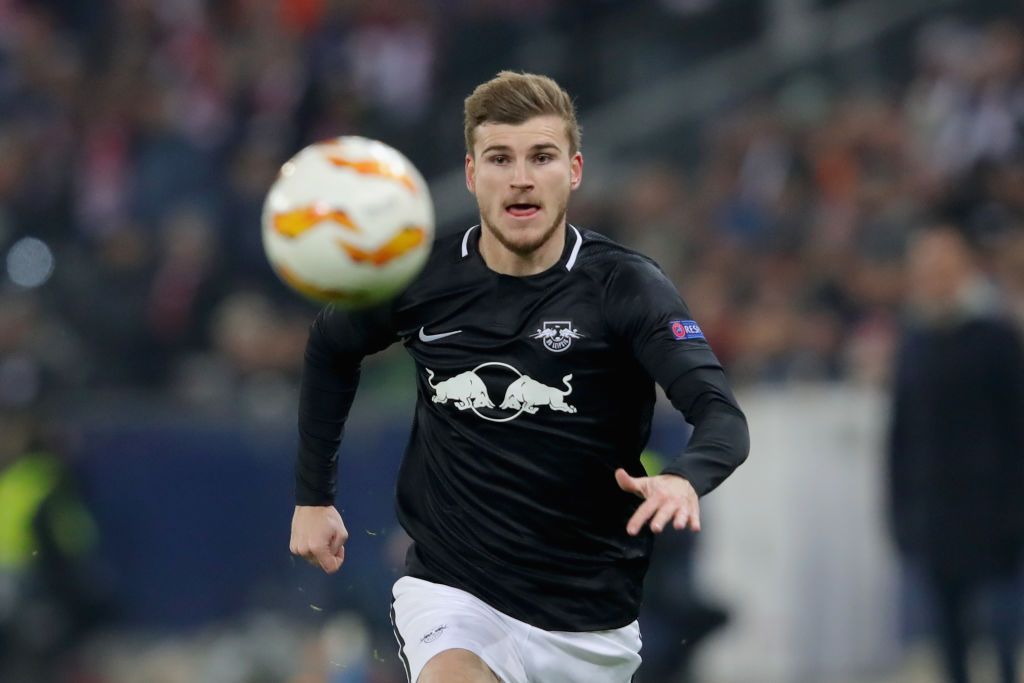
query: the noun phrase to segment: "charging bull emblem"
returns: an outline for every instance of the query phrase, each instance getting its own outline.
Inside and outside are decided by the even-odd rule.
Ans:
[[[492,361],[483,363],[471,370],[460,373],[448,379],[434,382],[435,374],[430,368],[426,369],[428,385],[433,392],[432,403],[447,404],[450,400],[459,411],[469,410],[482,419],[494,422],[506,422],[514,419],[525,413],[532,415],[545,407],[553,411],[573,414],[577,412],[576,407],[565,400],[572,392],[572,374],[565,375],[562,380],[565,390],[544,384],[522,373],[512,366],[505,363]],[[504,390],[504,399],[498,407],[491,399],[487,387],[479,373],[486,368],[500,368],[500,372],[511,372],[517,376]],[[489,415],[480,409],[490,409]],[[511,414],[502,415],[499,411],[505,411]],[[491,377],[495,371],[491,370],[487,376]]]
[[[434,403],[447,403],[450,399],[459,410],[484,407],[489,408],[494,408],[494,404],[489,398],[486,387],[480,377],[473,371],[466,371],[446,380],[440,381],[436,385],[432,383],[434,372],[427,368],[428,378],[428,383],[435,392],[432,399]]]
[[[526,375],[520,377],[507,387],[505,398],[499,408],[517,410],[521,409],[530,414],[535,414],[541,406],[549,407],[553,410],[570,413],[575,413],[577,408],[565,402],[564,398],[573,392],[570,383],[573,374],[568,374],[561,380],[568,390],[564,391],[543,384]]]

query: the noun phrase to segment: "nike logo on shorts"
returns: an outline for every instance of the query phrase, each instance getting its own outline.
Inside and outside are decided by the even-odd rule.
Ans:
[[[419,332],[419,339],[424,342],[430,342],[461,333],[461,330],[457,330],[443,333],[431,334],[426,333],[424,328],[422,326]]]

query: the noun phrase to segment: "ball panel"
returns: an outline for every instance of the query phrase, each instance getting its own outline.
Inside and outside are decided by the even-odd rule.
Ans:
[[[335,241],[344,250],[355,263],[368,263],[378,267],[383,266],[415,249],[425,242],[427,237],[427,231],[421,226],[405,226],[393,235],[391,239],[379,248],[373,251],[365,251],[341,238]]]

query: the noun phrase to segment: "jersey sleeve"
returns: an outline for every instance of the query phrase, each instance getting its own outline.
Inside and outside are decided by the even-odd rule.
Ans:
[[[676,289],[660,269],[649,261],[636,259],[622,263],[609,284],[610,288],[606,295],[606,314],[613,332],[629,345],[634,356],[651,377],[660,384],[673,404],[693,426],[694,430],[684,452],[662,471],[687,479],[700,497],[713,490],[745,460],[749,452],[749,433],[745,417],[732,393],[720,364]]]
[[[638,256],[619,262],[606,284],[605,299],[605,316],[612,333],[629,347],[637,360],[657,383],[666,389],[677,379],[688,372],[701,367],[720,368],[720,364],[682,298],[675,287],[655,264]]]
[[[389,307],[380,307],[350,312],[330,305],[321,310],[311,326],[305,352],[298,413],[299,445],[295,471],[296,489],[295,493],[297,505],[332,505],[336,492],[337,455],[345,424],[357,389],[361,362],[364,357],[385,348],[398,339]]]
[[[703,496],[712,491],[746,460],[750,446],[749,430],[746,419],[730,389],[722,369],[704,367],[686,373],[666,389],[666,396],[694,427],[685,451],[673,462],[661,471],[665,474],[674,474],[688,480],[698,495]]]

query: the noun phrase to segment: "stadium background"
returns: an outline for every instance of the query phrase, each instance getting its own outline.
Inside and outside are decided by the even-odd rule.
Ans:
[[[461,183],[461,99],[503,67],[549,73],[576,96],[584,129],[586,179],[570,210],[570,221],[608,234],[657,258],[680,288],[740,391],[755,439],[751,459],[707,504],[700,545],[671,554],[661,590],[689,592],[728,611],[729,621],[694,648],[692,681],[937,681],[918,585],[895,561],[884,523],[882,465],[889,363],[903,308],[903,249],[908,234],[936,216],[959,223],[984,247],[984,264],[1024,324],[1024,5],[997,0],[518,0],[222,0],[0,0],[0,469],[0,679],[14,681],[388,682],[402,680],[386,615],[387,591],[401,563],[404,540],[395,527],[390,496],[411,410],[411,367],[397,347],[368,362],[343,452],[340,505],[352,536],[343,573],[329,579],[292,560],[287,551],[297,381],[307,325],[315,311],[276,281],[261,254],[259,227],[261,200],[280,163],[306,143],[346,132],[381,138],[405,152],[431,180],[443,232],[471,225],[473,204]],[[670,456],[686,437],[683,423],[669,408],[658,413],[651,449]],[[644,642],[675,648],[672,627],[651,620]],[[42,452],[56,469],[7,476]]]

